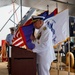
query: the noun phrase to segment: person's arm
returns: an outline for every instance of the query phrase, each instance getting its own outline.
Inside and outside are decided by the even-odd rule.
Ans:
[[[10,34],[8,34],[6,38],[7,45],[9,46],[10,44],[9,42],[10,38],[9,40],[10,36],[9,38]]]

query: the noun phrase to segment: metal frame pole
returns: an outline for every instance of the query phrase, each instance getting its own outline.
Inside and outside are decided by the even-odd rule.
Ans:
[[[20,7],[18,7],[11,16],[3,26],[0,30],[1,32],[2,30],[6,25],[10,19],[19,8]]]
[[[22,0],[20,0],[20,5],[21,9],[20,7],[21,19],[21,26],[22,24]]]

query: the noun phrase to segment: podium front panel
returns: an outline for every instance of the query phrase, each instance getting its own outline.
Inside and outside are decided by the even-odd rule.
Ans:
[[[11,53],[11,75],[36,75],[36,54],[32,52],[26,50],[18,47],[12,46]]]

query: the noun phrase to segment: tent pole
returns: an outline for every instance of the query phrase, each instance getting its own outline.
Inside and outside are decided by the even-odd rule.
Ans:
[[[22,0],[20,0],[20,5],[21,9],[20,7],[21,19],[21,25],[22,23]]]

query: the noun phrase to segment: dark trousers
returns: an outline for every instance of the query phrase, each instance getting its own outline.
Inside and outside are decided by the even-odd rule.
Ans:
[[[11,73],[11,58],[9,56],[9,46],[7,46],[8,52],[7,50],[8,62],[8,75],[12,74]]]

